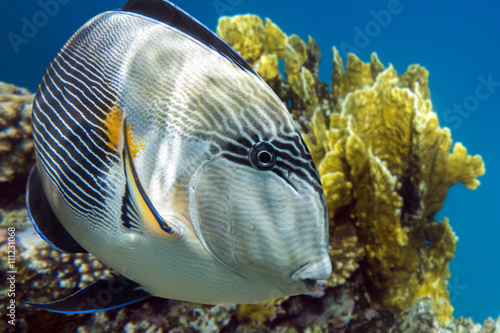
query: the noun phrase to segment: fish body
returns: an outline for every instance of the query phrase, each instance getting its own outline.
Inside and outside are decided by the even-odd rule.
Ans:
[[[64,303],[53,302],[39,307],[58,312],[86,312],[120,306],[150,295],[207,304],[234,303],[257,303],[285,296],[312,292],[318,279],[327,279],[332,271],[328,250],[328,222],[326,204],[320,181],[310,155],[286,108],[270,88],[235,51],[197,21],[167,1],[128,1],[121,9],[100,14],[80,28],[58,53],[47,69],[36,95],[33,110],[34,134],[37,162],[28,184],[27,199],[30,216],[40,234],[57,249],[69,252],[90,252],[130,282],[124,298],[97,308],[88,306],[62,311]]]

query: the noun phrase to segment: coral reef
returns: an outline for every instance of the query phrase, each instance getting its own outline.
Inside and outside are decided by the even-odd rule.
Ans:
[[[431,332],[450,333],[454,332],[467,333],[500,333],[500,316],[495,320],[489,318],[485,320],[483,326],[473,323],[471,319],[462,317],[457,319],[448,325],[441,326],[437,319],[437,316],[432,304],[433,302],[428,298],[422,298],[414,303],[412,307],[402,312],[398,317],[395,324],[388,332],[393,333],[412,333]]]
[[[350,54],[345,67],[337,51],[333,49],[333,70],[330,88],[317,77],[321,53],[315,41],[310,36],[306,44],[296,35],[287,36],[270,20],[251,15],[220,18],[217,33],[242,55],[273,89],[288,107],[302,133],[318,168],[329,208],[331,254],[334,272],[329,280],[320,283],[318,291],[312,294],[285,298],[261,304],[212,306],[154,298],[103,313],[67,316],[39,311],[18,302],[18,330],[30,331],[42,323],[51,331],[206,332],[450,332],[500,333],[500,318],[486,320],[482,326],[464,318],[453,319],[447,284],[450,274],[448,263],[453,259],[457,240],[447,219],[436,221],[435,216],[442,206],[449,187],[461,182],[471,190],[479,185],[477,178],[486,172],[480,156],[470,156],[460,143],[452,144],[450,130],[439,127],[437,115],[433,112],[428,85],[428,72],[420,65],[411,65],[403,75],[390,66],[386,68],[374,53],[369,64]],[[110,271],[91,255],[74,255],[58,253],[36,237],[31,227],[17,235],[19,278],[17,300],[47,301],[65,296]],[[27,103],[17,105],[9,123],[29,143],[10,144],[9,149],[29,164],[8,177],[26,178],[32,156],[27,157],[30,137],[29,122],[25,110],[31,97],[18,97]],[[27,218],[26,210],[18,209],[13,213],[3,207],[1,226],[24,226]],[[0,229],[2,244],[7,236],[4,229]],[[280,73],[279,61],[284,61],[284,72]],[[2,297],[0,305],[6,306],[8,299]],[[10,131],[0,125],[1,134]]]
[[[32,226],[31,222],[28,217],[27,209],[23,206],[17,202],[13,203],[8,209],[0,207],[0,228],[16,227],[18,230],[28,228]]]
[[[15,260],[16,276],[16,288],[15,292],[16,306],[16,327],[20,333],[24,327],[28,332],[42,322],[55,323],[66,315],[53,314],[43,311],[37,311],[33,308],[24,304],[23,301],[33,301],[46,302],[65,297],[86,286],[101,276],[109,274],[110,270],[104,267],[102,263],[89,254],[72,254],[62,253],[54,249],[38,235],[31,225],[20,231],[16,224]],[[1,284],[2,296],[0,300],[0,306],[5,309],[9,300],[5,290],[8,286]],[[0,244],[3,244],[2,253],[6,253],[7,239],[6,229],[2,228],[0,232]],[[18,212],[23,222],[28,219],[26,210]],[[0,261],[1,267],[7,267],[6,256],[1,256]],[[89,317],[89,315],[76,315],[76,319]],[[3,321],[0,325],[0,332],[3,324],[8,325]],[[6,270],[2,270],[2,275],[6,275]],[[6,276],[1,280],[6,281]],[[21,216],[24,211],[25,216]]]
[[[26,89],[16,87],[13,85],[0,82],[0,183],[13,181],[17,177],[26,175],[34,164],[34,147],[32,139],[31,116],[31,111],[34,96]]]
[[[316,109],[311,126],[311,135],[305,137],[317,164],[326,194],[330,217],[331,235],[335,239],[338,228],[343,231],[346,225],[354,227],[360,247],[364,248],[364,266],[375,291],[371,295],[387,309],[402,310],[411,306],[418,298],[429,296],[435,303],[440,322],[446,322],[452,318],[452,309],[446,287],[449,276],[448,263],[454,256],[456,239],[446,219],[440,222],[434,221],[434,216],[441,208],[449,187],[459,182],[474,190],[479,184],[476,178],[484,174],[484,166],[480,156],[470,157],[462,144],[455,144],[451,153],[452,142],[449,130],[439,128],[437,116],[432,110],[431,101],[422,96],[429,96],[427,85],[427,72],[421,67],[415,71],[421,75],[406,74],[402,80],[391,66],[385,70],[374,55],[370,64],[363,64],[351,54],[344,73],[342,68],[335,70],[332,79],[332,87],[337,86],[335,99],[340,106],[340,112],[334,112],[328,115],[320,108]],[[362,86],[353,83],[353,77],[365,72]],[[337,52],[334,48],[334,63],[338,66],[343,66]],[[346,89],[356,89],[346,93]]]

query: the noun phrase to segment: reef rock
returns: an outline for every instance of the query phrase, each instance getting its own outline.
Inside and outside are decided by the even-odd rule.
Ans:
[[[32,105],[34,96],[26,89],[17,87],[13,85],[0,82],[0,183],[13,181],[18,177],[26,175],[34,164],[34,147],[32,139],[31,116]]]

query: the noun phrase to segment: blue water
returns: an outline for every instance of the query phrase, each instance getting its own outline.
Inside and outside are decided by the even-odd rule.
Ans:
[[[364,61],[368,61],[371,53],[376,51],[384,65],[391,63],[402,74],[410,64],[419,63],[430,71],[430,86],[434,110],[438,113],[441,125],[451,128],[454,141],[462,142],[472,154],[481,154],[486,164],[487,174],[480,178],[482,185],[475,191],[469,191],[462,185],[453,186],[438,218],[448,217],[459,239],[456,257],[451,264],[450,290],[456,316],[469,315],[476,321],[482,321],[488,316],[497,317],[500,313],[500,250],[497,244],[500,234],[499,192],[500,186],[500,128],[500,3],[494,0],[464,1],[434,1],[414,0],[388,1],[348,0],[326,1],[215,0],[198,1],[178,0],[177,4],[214,30],[219,16],[252,13],[271,18],[287,34],[296,33],[306,41],[309,34],[316,39],[323,53],[323,59],[320,66],[321,80],[330,82],[331,68],[331,46],[355,51]],[[43,4],[50,1],[23,0],[15,2],[2,1],[0,5],[0,80],[26,87],[34,92],[47,65],[59,48],[83,23],[100,12],[120,7],[124,2],[115,0],[99,1],[59,0],[59,8],[49,7],[53,16],[40,14]],[[10,32],[22,37],[25,21],[36,22],[40,27],[35,31],[25,31],[27,38],[13,46],[8,37]],[[359,30],[368,34],[364,40],[359,37]],[[464,112],[455,112],[462,105]],[[484,86],[483,80],[493,82]]]

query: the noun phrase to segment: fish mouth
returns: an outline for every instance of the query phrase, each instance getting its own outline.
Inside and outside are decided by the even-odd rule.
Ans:
[[[315,291],[317,287],[317,280],[323,280],[328,279],[331,273],[332,266],[330,261],[323,260],[318,262],[308,262],[294,269],[290,274],[290,278],[300,283],[301,288],[301,292],[305,294],[310,293]]]
[[[302,292],[306,291],[308,292],[312,292],[316,289],[317,285],[317,280],[309,278],[301,278],[301,276],[306,266],[310,264],[310,262],[308,262],[298,267],[291,272],[290,277],[293,280],[298,280],[302,283],[301,290]]]
[[[312,292],[316,290],[317,286],[317,280],[310,279],[306,279],[302,281],[304,282],[304,284],[308,290]]]

